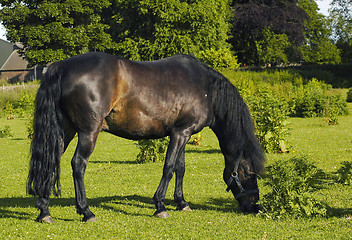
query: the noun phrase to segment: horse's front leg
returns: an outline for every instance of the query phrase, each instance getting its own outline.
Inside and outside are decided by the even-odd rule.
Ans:
[[[184,149],[186,144],[189,139],[188,135],[173,132],[170,137],[170,142],[168,148],[164,165],[162,178],[153,198],[154,203],[157,209],[153,216],[164,218],[169,217],[164,204],[166,192],[170,181],[175,171],[175,166],[178,158],[184,153]]]
[[[181,153],[176,162],[176,167],[175,165],[176,171],[175,170],[176,175],[175,188],[174,197],[175,201],[177,204],[177,210],[187,211],[191,211],[191,209],[186,201],[185,201],[183,193],[183,180],[185,172],[185,149],[182,149]]]
[[[84,176],[88,161],[89,158],[94,149],[95,144],[97,135],[91,135],[79,134],[78,145],[74,156],[71,162],[73,173],[75,191],[76,201],[76,205],[77,213],[83,215],[83,222],[90,221],[98,221],[94,214],[90,210],[87,201],[84,182]]]

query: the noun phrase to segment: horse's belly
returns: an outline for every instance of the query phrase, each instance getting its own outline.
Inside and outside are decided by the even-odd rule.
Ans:
[[[114,112],[112,112],[104,119],[103,126],[103,131],[105,131],[124,138],[136,140],[141,139],[159,138],[164,137],[168,135],[167,128],[164,123],[157,119],[154,119],[147,116],[143,116],[142,114],[132,114],[128,116]]]

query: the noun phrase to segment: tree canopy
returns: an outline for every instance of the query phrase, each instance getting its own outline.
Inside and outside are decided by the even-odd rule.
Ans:
[[[243,64],[262,65],[304,62],[309,63],[341,63],[340,50],[343,61],[351,61],[351,34],[351,0],[333,0],[330,20],[318,13],[318,6],[314,0],[155,0],[26,0],[1,0],[0,20],[7,30],[7,38],[13,42],[21,42],[24,47],[21,52],[31,66],[43,64],[90,51],[103,51],[136,60],[153,60],[179,53],[192,54],[214,66],[238,66],[237,60]]]
[[[107,25],[111,26],[110,31],[112,38],[116,44],[116,52],[133,59],[142,60],[153,60],[179,53],[187,53],[197,54],[202,50],[213,48],[216,49],[224,49],[228,45],[226,42],[228,38],[229,26],[227,23],[227,19],[229,12],[228,0],[187,1],[167,0],[158,1],[142,0],[112,0],[112,7],[105,9],[106,15],[111,17],[106,18]]]
[[[341,55],[343,62],[352,63],[352,0],[334,0],[331,2],[330,15],[330,19],[333,32],[332,36],[335,41],[336,45],[342,51]]]
[[[31,65],[38,65],[62,59],[85,52],[97,50],[104,51],[111,47],[111,38],[107,31],[110,27],[102,22],[101,14],[103,9],[111,5],[108,0],[97,1],[93,0],[42,1],[29,0],[1,0],[0,3],[4,7],[1,11],[0,19],[6,28],[8,39],[14,42],[21,42],[24,46],[22,52]]]
[[[231,42],[238,56],[240,62],[248,64],[259,64],[264,59],[260,59],[260,55],[257,48],[257,43],[266,41],[268,36],[265,31],[268,29],[275,34],[286,34],[291,45],[292,57],[298,54],[294,54],[295,50],[304,40],[303,27],[304,29],[304,20],[309,18],[304,10],[298,6],[296,0],[234,0],[232,4],[234,11],[234,16],[232,32],[233,36]]]
[[[313,63],[322,64],[331,63],[336,64],[341,62],[340,52],[339,51],[330,38],[331,34],[331,31],[328,26],[328,22],[327,18],[323,15],[318,13],[318,7],[317,3],[313,0],[299,0],[299,6],[303,8],[307,13],[309,15],[309,19],[305,21],[305,28],[303,32],[305,36],[304,44],[300,48],[302,55],[303,61],[307,63]]]
[[[103,51],[117,54],[136,60],[153,60],[179,53],[191,53],[197,55],[201,50],[212,49],[223,51],[227,49],[228,33],[230,29],[226,18],[230,15],[228,0],[185,1],[169,0],[158,1],[142,0],[104,0],[100,1],[90,0],[73,0],[59,1],[49,0],[45,1],[37,0],[0,0],[1,5],[5,7],[1,10],[0,19],[6,28],[8,39],[14,42],[18,41],[24,44],[23,54],[32,65],[41,64],[65,58],[89,51]]]

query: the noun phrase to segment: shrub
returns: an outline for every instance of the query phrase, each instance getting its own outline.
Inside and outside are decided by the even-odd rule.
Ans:
[[[188,144],[192,145],[196,145],[197,146],[201,144],[199,143],[203,140],[203,136],[202,138],[200,131],[199,133],[192,135],[191,139],[189,140]]]
[[[319,215],[323,216],[326,215],[326,207],[322,204],[314,199],[312,194],[321,188],[321,183],[325,180],[326,175],[323,171],[319,169],[313,164],[307,161],[305,157],[295,157],[288,160],[280,160],[268,167],[267,168],[267,174],[264,180],[264,185],[270,188],[267,194],[263,196],[261,202],[263,209],[262,214],[267,217],[276,218],[291,215],[298,217],[307,217]]]
[[[326,107],[323,113],[323,115],[326,119],[326,123],[329,125],[337,125],[338,123],[338,117],[336,116],[343,115],[347,115],[348,113],[347,103],[346,103],[341,95],[331,95],[330,97],[329,95],[326,103]]]
[[[198,58],[202,61],[208,64],[213,67],[218,68],[224,68],[235,69],[239,68],[240,65],[237,60],[237,57],[233,55],[233,54],[228,48],[216,50],[212,48],[211,49],[202,51],[199,53]]]
[[[0,138],[11,137],[13,137],[12,131],[11,131],[9,126],[5,125],[7,126],[4,126],[4,128],[0,129]]]
[[[34,116],[30,117],[29,117],[26,123],[27,137],[29,139],[33,139],[34,134],[34,130],[33,126]]]
[[[14,106],[15,112],[18,117],[27,117],[31,115],[34,110],[35,104],[35,94],[31,94],[27,92],[24,92],[20,94],[20,98],[18,100],[14,102]]]
[[[31,115],[34,109],[35,96],[39,85],[38,84],[34,85],[25,85],[25,88],[22,86],[15,87],[8,90],[1,91],[0,98],[0,116],[3,117],[18,118],[27,117]]]
[[[337,178],[337,182],[340,183],[344,184],[349,185],[352,183],[352,162],[345,161],[340,164],[342,165],[336,172]]]
[[[257,136],[260,142],[262,147],[265,151],[269,153],[278,152],[287,152],[288,150],[286,146],[285,139],[288,133],[287,125],[288,111],[289,113],[288,105],[286,102],[276,96],[271,95],[268,91],[264,90],[259,92],[255,95],[251,95],[245,97],[249,107],[256,126],[257,132]]]
[[[14,114],[13,104],[11,102],[7,102],[5,106],[5,114],[7,115],[7,119],[9,120],[14,119],[13,113]]]
[[[346,101],[348,102],[352,102],[352,88],[350,88],[347,93],[347,97]]]
[[[258,58],[261,65],[271,65],[286,64],[288,61],[288,57],[286,52],[291,45],[286,34],[276,34],[269,28],[265,28],[262,32],[262,40],[258,41],[255,41],[256,46],[258,55]]]
[[[328,109],[332,113],[336,115],[344,115],[348,114],[347,104],[343,99],[341,95],[329,95],[327,91],[331,89],[331,86],[321,82],[315,79],[314,79],[305,85],[293,88],[293,97],[289,101],[289,103],[292,107],[293,111],[290,116],[305,117],[311,117],[324,116],[324,112]]]
[[[169,137],[165,137],[165,138],[158,139],[138,140],[137,144],[140,150],[136,160],[138,163],[155,162],[160,162],[164,161],[165,157],[165,156],[169,142]]]

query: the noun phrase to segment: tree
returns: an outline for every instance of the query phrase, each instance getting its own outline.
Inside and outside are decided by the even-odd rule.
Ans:
[[[22,42],[24,46],[21,54],[33,65],[43,64],[90,51],[102,51],[116,54],[136,60],[155,60],[178,53],[193,54],[197,56],[203,51],[211,49],[227,55],[231,53],[230,46],[227,42],[229,30],[227,19],[230,15],[230,9],[228,0],[200,0],[196,1],[174,0],[104,0],[100,1],[90,0],[65,0],[61,1],[51,0],[0,0],[0,4],[4,7],[0,12],[0,20],[4,25],[7,31],[7,38],[13,42]]]
[[[333,31],[332,35],[337,47],[341,50],[342,61],[348,63],[352,63],[352,0],[333,0],[331,4],[330,13],[330,19]]]
[[[324,15],[318,13],[318,7],[317,3],[313,0],[300,0],[298,5],[308,13],[309,19],[305,23],[305,28],[304,32],[305,38],[304,44],[300,48],[304,62],[314,64],[322,64],[331,63],[336,64],[341,62],[340,52],[334,44],[330,38],[331,32],[328,26],[328,22]]]
[[[292,62],[293,61],[300,57],[297,49],[304,39],[303,31],[304,21],[308,16],[297,4],[296,0],[234,0],[232,5],[234,10],[234,16],[232,32],[233,37],[230,41],[233,45],[234,49],[238,55],[239,61],[248,64],[256,64],[260,63],[259,55],[257,47],[257,43],[265,40],[265,29],[269,29],[276,34],[286,34],[291,45],[290,51],[286,53]]]
[[[42,1],[38,0],[0,0],[0,4],[4,7],[0,12],[0,18],[7,31],[7,38],[13,42],[21,42],[24,46],[21,52],[25,58],[29,61],[30,66],[44,64],[52,61],[59,60],[82,53],[95,50],[104,51],[112,47],[110,35],[106,32],[109,26],[102,23],[101,10],[111,5],[108,0],[97,1],[93,0]]]
[[[230,16],[228,0],[201,0],[197,1],[161,0],[156,1],[146,0],[112,0],[112,7],[105,9],[104,15],[108,16],[105,23],[112,27],[108,30],[117,46],[116,47],[115,53],[135,60],[153,60],[158,59],[178,53],[193,54],[198,55],[200,51],[209,49],[222,50],[226,49],[230,46],[226,42],[228,38],[228,34],[230,29],[226,19]]]
[[[263,39],[259,41],[256,41],[256,46],[258,54],[259,63],[262,65],[270,64],[271,65],[277,65],[281,63],[288,63],[287,50],[291,45],[286,34],[276,34],[268,28],[267,28],[262,31]]]

